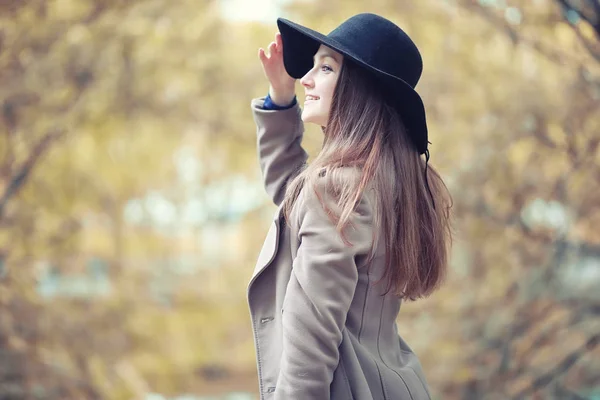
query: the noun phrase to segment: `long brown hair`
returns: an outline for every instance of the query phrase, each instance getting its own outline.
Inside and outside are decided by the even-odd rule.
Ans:
[[[411,300],[428,296],[439,287],[445,278],[452,239],[451,217],[452,197],[440,176],[429,163],[427,177],[435,207],[428,192],[424,176],[425,160],[421,158],[407,135],[401,118],[382,95],[382,90],[372,75],[346,58],[343,63],[334,92],[327,127],[323,128],[324,140],[322,149],[311,163],[303,165],[297,176],[287,183],[283,206],[285,218],[289,221],[292,208],[303,186],[316,191],[316,180],[322,170],[334,179],[327,179],[327,185],[333,185],[331,192],[336,193],[337,203],[341,211],[340,215],[331,215],[331,210],[326,210],[343,239],[347,243],[343,231],[367,186],[374,188],[375,200],[373,227],[382,227],[385,242],[386,256],[384,276],[374,284],[386,279],[388,283],[385,294],[393,287],[395,295]],[[358,167],[362,173],[359,182],[339,182],[339,167]],[[380,239],[375,235],[374,244]]]

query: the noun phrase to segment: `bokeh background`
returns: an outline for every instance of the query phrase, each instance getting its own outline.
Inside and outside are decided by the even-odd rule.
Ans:
[[[402,26],[422,49],[425,71],[417,88],[426,104],[431,135],[431,162],[444,177],[454,197],[456,229],[450,276],[445,286],[428,299],[404,304],[397,322],[400,332],[421,359],[435,399],[600,399],[600,1],[596,0],[177,0],[3,0],[0,9],[0,399],[258,399],[256,363],[245,290],[275,207],[262,187],[256,151],[256,130],[250,110],[250,99],[266,95],[268,87],[257,53],[274,39],[278,15],[326,33],[357,12],[376,12]],[[322,134],[317,126],[307,125],[304,143],[312,158],[318,152]]]

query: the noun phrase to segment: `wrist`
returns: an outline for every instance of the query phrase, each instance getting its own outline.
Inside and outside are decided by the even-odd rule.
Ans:
[[[279,92],[272,89],[270,89],[269,92],[269,97],[271,98],[272,102],[279,106],[286,106],[290,105],[293,101],[296,95],[294,91],[290,92]]]

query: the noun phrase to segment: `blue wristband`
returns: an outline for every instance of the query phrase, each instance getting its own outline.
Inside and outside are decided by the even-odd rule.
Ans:
[[[289,105],[285,106],[281,106],[274,103],[270,97],[270,94],[268,93],[264,101],[263,108],[264,109],[277,110],[281,110],[288,109],[294,106],[297,102],[296,96],[294,96],[293,100]]]

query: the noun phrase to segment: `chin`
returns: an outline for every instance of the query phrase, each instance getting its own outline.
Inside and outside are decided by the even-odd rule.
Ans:
[[[306,115],[302,114],[301,118],[304,123],[312,123],[320,126],[324,125],[324,122],[322,120],[322,118],[318,118],[310,115],[304,116]]]

